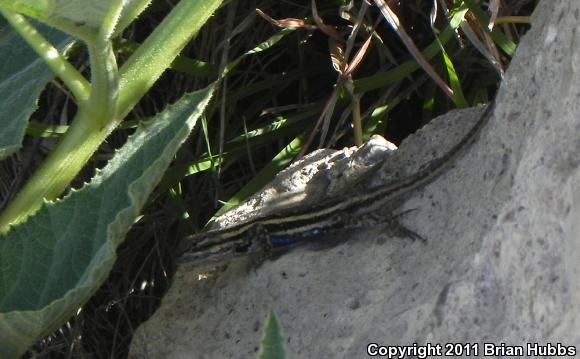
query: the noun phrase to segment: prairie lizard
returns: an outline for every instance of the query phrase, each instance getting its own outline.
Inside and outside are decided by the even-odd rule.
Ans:
[[[417,172],[394,182],[368,190],[360,194],[330,199],[311,206],[291,208],[283,212],[256,218],[250,221],[219,229],[211,230],[190,236],[185,239],[180,263],[196,264],[218,264],[236,257],[259,254],[286,247],[294,243],[318,237],[332,230],[355,227],[364,225],[364,219],[379,209],[399,199],[414,190],[429,183],[446,170],[446,168],[457,160],[475,140],[490,118],[495,104],[495,100],[489,103],[474,125],[463,138],[442,156],[430,162]]]

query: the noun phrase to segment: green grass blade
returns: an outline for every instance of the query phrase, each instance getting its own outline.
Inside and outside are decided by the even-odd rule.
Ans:
[[[286,167],[299,152],[302,147],[307,136],[305,133],[297,137],[293,140],[276,155],[268,165],[263,168],[260,172],[255,175],[251,181],[247,183],[244,187],[228,200],[212,218],[215,218],[231,209],[256,192],[272,180],[276,174]]]
[[[489,34],[496,44],[509,56],[513,56],[517,47],[517,45],[506,37],[506,35],[498,28],[494,28]],[[469,8],[475,15],[481,25],[486,28],[489,23],[489,17],[481,8],[479,4],[472,0],[465,0],[466,4]]]
[[[356,80],[354,80],[355,92],[364,92],[384,87],[399,82],[412,73],[420,68],[416,61],[412,60],[409,60],[393,69],[370,76]],[[422,53],[425,59],[429,60],[439,53],[440,48],[437,41],[433,41]],[[450,40],[453,35],[455,30],[448,25],[443,32],[439,35],[438,40],[444,45]]]

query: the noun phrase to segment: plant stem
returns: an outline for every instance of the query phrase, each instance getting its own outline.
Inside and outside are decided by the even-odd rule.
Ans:
[[[86,79],[66,60],[52,44],[48,41],[21,15],[5,9],[0,9],[0,11],[10,24],[35,51],[44,61],[49,67],[65,84],[72,93],[79,107],[89,98],[90,86]]]
[[[69,129],[55,149],[45,160],[9,205],[0,215],[0,232],[6,231],[10,225],[22,222],[41,207],[43,199],[50,200],[56,199],[69,185],[99,146],[119,123],[119,119],[115,115],[115,110],[118,91],[118,72],[111,42],[101,42],[88,45],[91,65],[91,79],[92,83],[89,99],[82,104]]]
[[[110,42],[103,39],[97,39],[89,44],[89,52],[91,59],[92,84],[89,97],[82,104],[69,129],[55,149],[47,158],[8,206],[0,215],[0,233],[8,231],[9,226],[22,222],[41,207],[44,199],[53,200],[63,192],[100,145],[149,89],[206,21],[223,0],[182,0],[171,12],[123,66],[119,77],[114,56]],[[86,87],[79,86],[71,79],[75,77],[71,70],[61,71],[70,68],[78,73],[62,58],[57,68],[54,63],[51,67],[57,74],[64,73],[66,86],[73,86],[81,94],[87,92]],[[47,50],[41,44],[43,39],[29,37],[26,39],[47,63],[53,58],[42,54]],[[24,20],[20,15],[7,13],[15,19],[17,15]],[[21,22],[16,22],[15,26],[23,26]]]
[[[118,96],[119,79],[116,60],[111,42],[108,41],[101,44],[88,46],[91,66],[91,95],[87,106],[95,115],[93,121],[99,120],[102,127],[106,126],[116,118],[116,108]]]
[[[89,45],[89,51],[91,62],[92,86],[89,98],[86,104],[80,107],[69,129],[55,149],[45,160],[9,205],[0,215],[0,233],[5,231],[12,225],[22,222],[41,207],[43,199],[54,200],[64,191],[101,144],[121,121],[115,116],[115,109],[118,91],[118,73],[111,42],[106,42],[101,45]]]
[[[107,128],[101,128],[98,123],[104,119],[90,118],[88,111],[81,111],[77,115],[69,129],[56,148],[49,155],[17,195],[0,215],[0,233],[7,231],[9,226],[23,221],[41,207],[44,198],[53,199],[60,195],[106,137],[108,133]]]
[[[123,65],[120,69],[120,88],[118,108],[120,116],[125,116],[149,89],[153,84],[171,64],[175,58],[184,47],[199,30],[223,0],[181,0],[154,31]]]
[[[123,10],[123,5],[125,2],[125,0],[113,0],[110,4],[107,12],[103,19],[98,35],[99,41],[110,41],[113,36],[116,27],[122,14]]]

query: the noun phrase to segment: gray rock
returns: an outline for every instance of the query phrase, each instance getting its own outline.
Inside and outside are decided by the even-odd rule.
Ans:
[[[267,309],[274,308],[284,328],[289,350],[297,358],[343,358],[366,357],[367,345],[443,345],[443,352],[447,343],[479,345],[479,356],[483,356],[484,342],[525,347],[534,343],[571,346],[580,344],[580,100],[580,37],[578,30],[580,3],[576,1],[542,1],[536,10],[533,26],[520,45],[500,90],[494,115],[478,141],[455,165],[426,187],[418,190],[401,205],[400,210],[417,209],[401,217],[404,225],[428,238],[426,243],[392,235],[382,227],[339,233],[327,239],[338,243],[321,250],[315,246],[302,246],[255,268],[241,259],[223,270],[200,273],[184,267],[179,270],[172,287],[155,316],[136,331],[130,357],[165,358],[254,358]],[[384,182],[400,172],[411,173],[466,132],[452,118],[476,119],[474,112],[463,111],[444,116],[414,136],[389,158],[388,165],[368,181]],[[457,136],[449,136],[448,125],[458,130]]]

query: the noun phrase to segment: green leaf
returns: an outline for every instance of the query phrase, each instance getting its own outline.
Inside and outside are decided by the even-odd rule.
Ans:
[[[30,116],[37,107],[38,97],[47,84],[54,78],[54,74],[36,54],[4,20],[0,17],[0,58],[2,58],[0,69],[0,119],[0,160],[19,150]],[[73,40],[70,37],[56,30],[40,27],[39,31],[54,44],[58,44],[57,48],[62,49]]]
[[[49,16],[53,13],[54,9],[55,1],[53,0],[0,0],[0,6],[29,16],[39,18]]]
[[[0,238],[0,358],[17,357],[40,338],[52,332],[72,316],[90,297],[106,279],[116,259],[116,250],[130,227],[134,222],[152,190],[158,182],[179,148],[206,107],[214,90],[214,84],[205,89],[188,95],[141,127],[137,131],[102,171],[85,187],[54,203],[46,203],[38,213],[23,224],[15,227],[6,235]]]
[[[127,1],[118,24],[115,30],[115,34],[120,34],[122,30],[124,30],[132,21],[136,19],[139,14],[151,3],[151,0],[131,0]]]
[[[87,34],[96,34],[101,27],[111,7],[120,5],[122,9],[121,15],[118,22],[115,30],[115,34],[119,33],[129,24],[147,7],[151,0],[101,0],[97,1],[91,0],[0,0],[0,7],[25,15],[69,33],[75,35],[86,38]]]
[[[261,343],[258,355],[258,359],[284,359],[288,357],[283,332],[278,320],[274,312],[270,310],[267,316],[265,326],[263,330]]]

